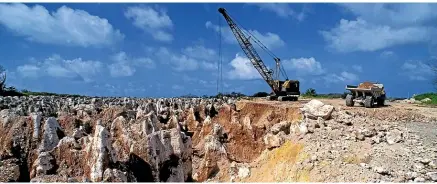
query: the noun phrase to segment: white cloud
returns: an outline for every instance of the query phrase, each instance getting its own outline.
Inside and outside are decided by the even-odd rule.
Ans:
[[[35,64],[28,64],[17,67],[17,71],[21,76],[25,77],[36,78],[42,76],[47,76],[61,78],[77,79],[78,78],[86,82],[90,82],[93,81],[93,77],[100,73],[103,67],[103,65],[100,61],[84,60],[81,58],[71,59],[73,60],[64,59],[58,55],[54,55],[40,62],[36,62]]]
[[[391,51],[383,51],[380,55],[381,57],[386,58],[391,57],[395,55],[395,53]]]
[[[316,59],[312,57],[308,58],[302,58],[294,58],[289,60],[285,60],[282,62],[284,67],[284,69],[290,70],[294,70],[299,75],[318,75],[324,73],[324,69],[322,67],[320,62],[316,61]]]
[[[385,25],[377,25],[369,23],[365,20],[359,18],[354,21],[350,21],[343,19],[340,20],[340,24],[336,27],[328,31],[321,31],[321,34],[328,43],[328,47],[340,52],[369,51],[374,51],[379,50],[397,45],[400,45],[413,43],[426,42],[430,40],[431,36],[435,32],[434,28],[425,27],[421,26],[396,28]]]
[[[363,70],[361,65],[353,65],[352,67],[355,71],[360,72],[364,71]]]
[[[323,77],[323,78],[327,84],[334,83],[353,83],[359,80],[358,76],[352,73],[351,73],[344,71],[339,74],[330,74]]]
[[[216,53],[213,49],[205,48],[204,46],[198,45],[197,46],[193,46],[187,47],[183,49],[182,53],[190,57],[197,58],[195,59],[209,60],[218,59],[218,57]]]
[[[401,68],[404,72],[404,74],[408,76],[410,80],[417,80],[422,81],[420,80],[425,80],[429,79],[432,75],[434,75],[432,68],[428,65],[420,61],[408,61],[404,63]]]
[[[172,89],[175,90],[180,90],[184,89],[184,87],[176,84],[174,85],[172,85]]]
[[[206,70],[213,70],[217,69],[217,67],[213,60],[218,59],[217,55],[214,50],[205,47],[200,45],[192,46],[182,49],[181,53],[173,52],[164,47],[159,48],[157,52],[155,53],[158,58],[165,64],[171,65],[172,69],[179,72],[186,71],[192,71],[196,70],[200,68]]]
[[[163,9],[156,10],[151,7],[147,6],[142,6],[140,7],[129,7],[125,13],[125,17],[129,19],[133,20],[133,25],[152,35],[155,40],[166,42],[171,42],[173,39],[172,33],[167,32],[173,28],[173,23],[171,19]]]
[[[235,57],[230,63],[230,64],[232,68],[231,70],[227,72],[227,77],[230,79],[251,80],[252,79],[260,79],[261,77],[257,70],[255,69],[250,61],[250,60],[245,57],[243,57],[238,54],[237,53]]]
[[[435,42],[435,37],[437,33],[436,27],[433,22],[437,16],[437,6],[434,4],[409,4],[405,3],[397,4],[368,4],[353,3],[349,4],[341,4],[345,9],[357,16],[356,20],[349,20],[341,19],[339,24],[334,28],[327,31],[321,31],[321,33],[330,48],[340,52],[367,51],[374,51],[392,47],[394,46],[418,43],[430,43]]]
[[[17,35],[25,37],[31,41],[48,44],[63,45],[88,47],[90,46],[94,46],[98,47],[111,45],[119,41],[124,39],[124,35],[118,30],[114,29],[107,19],[101,18],[97,16],[91,15],[87,12],[82,10],[75,10],[65,6],[61,7],[54,12],[50,13],[45,7],[38,5],[31,7],[29,7],[23,4],[14,3],[12,4],[0,4],[0,24],[1,24]]]
[[[115,62],[108,66],[109,71],[112,77],[126,77],[134,75],[136,71],[135,67],[140,67],[150,69],[152,69],[156,67],[154,61],[149,58],[144,57],[136,58],[129,57],[125,52],[120,52],[111,57],[111,59]]]
[[[339,4],[355,15],[375,24],[395,26],[413,26],[419,24],[423,24],[432,23],[437,17],[437,4],[429,3],[399,3],[395,4],[391,3],[349,3],[345,4]]]
[[[247,31],[244,31],[247,37],[250,37],[246,34],[249,33],[253,35],[265,46],[270,49],[273,49],[281,47],[285,45],[285,43],[280,37],[280,36],[274,33],[268,32],[264,34],[261,33],[256,30],[251,30]],[[221,31],[224,41],[229,44],[238,44],[238,43],[230,28],[227,26],[222,26],[221,28],[218,26],[209,21],[207,21],[205,25],[207,29],[211,29],[217,32]],[[257,47],[259,47],[256,43],[251,40],[251,43]]]
[[[173,68],[177,71],[183,71],[187,70],[189,71],[196,70],[198,67],[198,61],[185,55],[172,55],[170,59],[174,64]]]
[[[18,66],[17,68],[17,72],[19,72],[23,77],[36,78],[37,78],[39,73],[41,69],[40,67],[34,65],[30,65],[26,64],[27,65]]]
[[[299,21],[303,21],[306,16],[304,11],[300,12],[296,12],[288,5],[290,4],[282,3],[257,3],[254,5],[257,5],[262,10],[270,11],[273,12],[280,17],[285,18],[292,17]]]

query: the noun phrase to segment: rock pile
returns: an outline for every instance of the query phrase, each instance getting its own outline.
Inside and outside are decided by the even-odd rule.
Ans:
[[[366,116],[365,113],[334,108],[319,101],[311,101],[301,108],[305,117],[299,122],[290,126],[290,134],[285,133],[286,128],[272,127],[273,132],[280,136],[273,140],[282,140],[274,147],[280,147],[281,143],[285,143],[290,141],[303,146],[295,161],[281,163],[279,167],[283,168],[288,173],[280,173],[268,175],[262,173],[269,173],[268,169],[273,169],[268,163],[272,162],[269,157],[262,157],[260,162],[251,163],[255,174],[263,174],[263,178],[256,177],[240,181],[293,182],[297,181],[302,182],[308,181],[317,182],[425,182],[436,182],[436,168],[437,154],[435,136],[437,132],[437,122],[418,123],[420,122],[381,120],[371,116]],[[288,124],[283,123],[277,126],[284,127]]]

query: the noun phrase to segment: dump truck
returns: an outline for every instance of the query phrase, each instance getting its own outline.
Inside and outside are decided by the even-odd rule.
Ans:
[[[352,92],[345,97],[346,106],[354,106],[355,103],[358,103],[363,106],[367,108],[372,108],[378,106],[384,106],[386,95],[383,84],[370,82],[362,82],[364,83],[360,83],[358,86],[348,85],[346,86],[346,90]]]

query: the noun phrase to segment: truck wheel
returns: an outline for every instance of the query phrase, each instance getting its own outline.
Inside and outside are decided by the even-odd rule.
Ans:
[[[279,96],[281,97],[278,97],[278,101],[284,101],[284,100],[283,96]]]
[[[354,106],[353,96],[350,94],[348,94],[345,99],[346,103],[346,106],[350,106],[348,107]]]
[[[385,96],[380,96],[377,100],[377,105],[381,107],[385,105],[384,103],[385,101]]]
[[[373,107],[374,99],[372,96],[366,96],[364,104],[366,108],[372,108]]]

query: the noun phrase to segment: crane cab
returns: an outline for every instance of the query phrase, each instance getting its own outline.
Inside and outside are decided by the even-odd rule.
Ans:
[[[290,100],[293,101],[297,101],[297,100],[300,95],[300,89],[299,91],[300,86],[300,82],[296,80],[287,80],[283,81],[279,80],[275,80],[274,82],[276,90],[273,91],[274,95],[268,97],[268,100],[273,100],[277,99],[281,101],[286,101]]]

